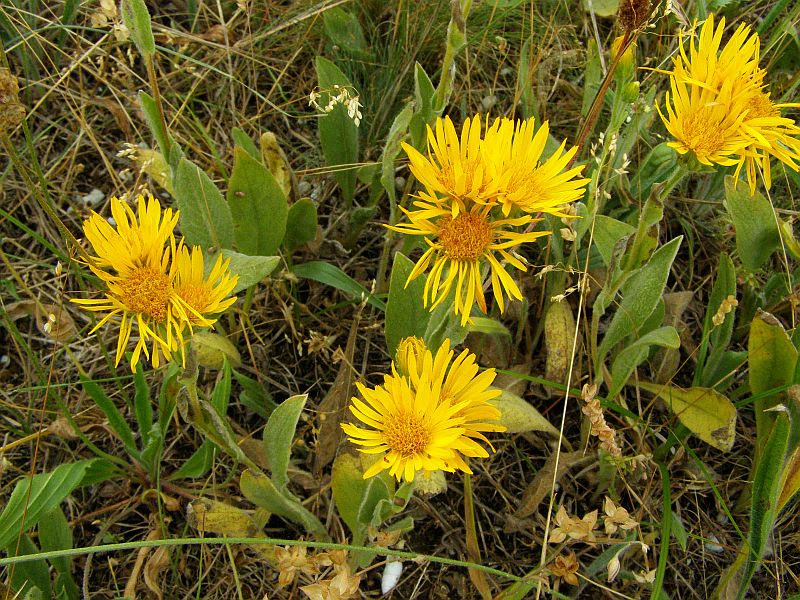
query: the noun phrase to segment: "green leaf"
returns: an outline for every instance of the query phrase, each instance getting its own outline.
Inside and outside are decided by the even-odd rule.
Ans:
[[[139,102],[146,121],[152,133],[156,140],[159,150],[170,166],[175,166],[184,153],[169,133],[165,129],[159,113],[157,105],[154,99],[144,91],[139,91]]]
[[[659,224],[663,216],[663,203],[659,193],[662,187],[654,190],[644,205],[638,220],[637,229],[630,248],[626,252],[623,265],[623,270],[628,273],[632,273],[642,265],[650,258],[658,244],[659,232]]]
[[[81,374],[80,378],[81,384],[84,390],[92,399],[105,415],[111,428],[117,435],[122,442],[127,452],[133,457],[139,458],[139,450],[136,444],[133,432],[125,419],[115,405],[112,399],[108,397],[102,388]]]
[[[604,262],[607,267],[611,267],[611,256],[617,242],[626,236],[630,236],[637,229],[628,224],[604,215],[596,215],[593,237],[594,243],[597,247]]]
[[[224,361],[222,368],[223,376],[217,382],[213,388],[210,401],[217,410],[220,415],[226,415],[229,403],[231,391],[231,369],[228,362]]]
[[[454,292],[451,292],[451,296],[430,312],[430,318],[423,338],[427,346],[432,349],[438,349],[444,342],[448,338],[451,342],[451,347],[458,345],[464,340],[468,332],[467,328],[460,324],[461,319],[460,315],[456,314],[453,308],[453,300]]]
[[[506,434],[522,433],[532,431],[538,431],[548,433],[559,437],[559,430],[552,425],[543,415],[528,402],[519,396],[508,391],[503,390],[500,396],[487,401],[501,412],[501,417],[496,421],[507,428]]]
[[[391,126],[384,145],[381,161],[381,176],[380,181],[389,198],[393,213],[396,202],[395,175],[395,166],[396,160],[402,149],[401,144],[408,134],[409,128],[414,112],[411,104],[407,104],[396,116]]]
[[[327,541],[329,537],[322,523],[311,513],[291,494],[286,490],[279,490],[266,474],[254,473],[249,470],[245,470],[240,479],[240,488],[242,493],[250,502],[275,514],[302,525],[307,531],[315,536],[319,541]]]
[[[337,104],[331,112],[319,117],[318,122],[320,140],[326,163],[329,167],[343,167],[335,170],[335,177],[347,202],[351,203],[354,196],[357,177],[356,164],[359,160],[359,144],[358,129],[342,104]],[[318,56],[314,62],[321,91],[320,106],[327,106],[334,84],[352,90],[353,85],[336,65],[327,59]]]
[[[646,265],[632,275],[622,288],[623,297],[600,345],[597,358],[599,370],[607,353],[625,337],[638,331],[656,307],[661,298],[673,262],[683,236],[679,236],[657,250]]]
[[[261,159],[261,151],[253,140],[245,131],[238,127],[234,127],[231,132],[235,145],[241,148],[249,154],[254,159],[260,161]]]
[[[499,335],[508,337],[512,337],[510,332],[501,322],[496,319],[484,317],[473,317],[472,322],[467,324],[467,330],[471,333],[480,333],[488,335]]]
[[[234,227],[230,208],[215,185],[206,173],[186,158],[182,158],[179,163],[173,181],[176,202],[181,212],[180,219],[181,230],[188,244],[201,246],[204,250],[233,248],[234,240]]]
[[[670,512],[671,525],[670,530],[672,534],[676,539],[684,552],[685,552],[687,547],[688,535],[679,516],[673,511]]]
[[[759,396],[754,405],[756,420],[757,439],[762,444],[775,419],[775,413],[764,411],[774,407],[783,401],[786,392],[766,393],[771,390],[792,384],[798,353],[780,322],[770,313],[759,311],[751,324],[748,346],[749,380],[751,394]]]
[[[619,0],[584,0],[583,2],[585,10],[590,11],[599,16],[606,17],[614,16],[617,12],[619,7]]]
[[[711,388],[696,387],[684,389],[671,385],[662,385],[638,381],[637,386],[661,398],[664,402],[687,428],[705,442],[718,449],[726,452],[732,449],[735,438],[735,428],[737,415],[735,406],[728,398]]]
[[[734,321],[735,308],[725,315],[723,323],[718,326],[714,325],[713,319],[725,299],[736,294],[736,275],[733,263],[729,256],[723,253],[720,257],[720,263],[717,269],[715,281],[709,299],[704,322],[703,339],[707,339],[707,343],[701,346],[698,363],[703,372],[701,380],[703,385],[711,385],[710,375],[717,370],[732,336]],[[711,345],[711,351],[707,361],[705,360],[706,346]]]
[[[368,57],[368,46],[361,26],[357,17],[344,9],[336,7],[325,10],[322,14],[325,33],[331,42],[345,51],[358,57]]]
[[[538,122],[539,118],[538,103],[536,94],[535,75],[535,67],[538,66],[538,61],[532,64],[535,54],[531,46],[538,42],[538,38],[534,39],[535,34],[531,34],[526,40],[523,45],[520,54],[516,84],[516,97],[520,97],[520,106],[521,116],[526,119],[533,118]]]
[[[586,117],[589,111],[591,105],[600,87],[603,76],[603,71],[596,41],[591,37],[587,44],[587,51],[586,64],[584,71],[583,97],[582,102],[581,115]]]
[[[95,459],[62,464],[50,472],[35,475],[32,480],[27,476],[17,483],[0,516],[0,547],[5,547],[16,540],[20,530],[25,531],[35,526],[41,517],[54,509],[76,488],[81,484],[84,475]]]
[[[250,410],[266,419],[277,406],[270,393],[266,390],[262,384],[257,381],[238,371],[234,370],[232,374],[242,388],[242,391],[239,397],[239,401]]]
[[[415,264],[400,252],[395,252],[389,287],[389,293],[386,304],[385,338],[390,357],[394,357],[398,344],[403,338],[411,336],[423,338],[432,314],[423,305],[423,291],[425,283],[424,277],[418,277],[406,286],[406,281]]]
[[[151,24],[150,15],[144,0],[122,0],[121,5],[121,15],[124,24],[130,32],[131,37],[140,53],[144,56],[146,60],[151,60],[155,53],[155,44]]]
[[[738,599],[744,598],[755,570],[760,564],[768,541],[771,537],[778,513],[778,504],[784,463],[788,447],[790,428],[788,415],[783,412],[778,412],[769,436],[764,445],[760,458],[755,466],[755,472],[752,487],[750,528],[748,539],[750,552],[739,588]]]
[[[39,523],[39,539],[42,552],[71,549],[73,546],[73,538],[71,529],[67,520],[60,506],[56,506],[53,510],[43,516]],[[51,559],[52,563],[60,573],[69,574],[71,567],[71,558],[62,556]]]
[[[191,338],[191,346],[198,365],[216,371],[222,370],[228,365],[234,368],[241,366],[241,356],[233,343],[225,336],[212,331],[195,331]]]
[[[240,277],[231,294],[236,294],[260,282],[272,272],[277,267],[280,262],[280,257],[276,256],[250,256],[229,250],[222,250],[222,254],[225,258],[230,259],[230,271]]]
[[[652,345],[675,349],[680,347],[680,338],[676,329],[672,326],[664,326],[646,334],[626,347],[617,354],[613,361],[611,370],[612,380],[607,396],[609,398],[614,398],[626,383],[636,367],[644,361],[647,356]]]
[[[177,471],[169,476],[169,480],[174,480],[186,478],[191,479],[196,479],[204,476],[211,468],[213,464],[215,445],[206,439],[202,444],[181,466]]]
[[[376,508],[380,500],[390,500],[390,491],[382,476],[377,476],[364,480],[363,471],[359,457],[350,454],[342,453],[335,459],[332,467],[331,482],[333,497],[338,512],[353,534],[352,543],[356,545],[362,545]]]
[[[44,600],[52,598],[49,570],[45,560],[41,559],[18,563],[15,567],[11,583],[11,587],[21,593],[19,597]],[[24,556],[37,554],[41,551],[27,535],[23,535],[20,540],[18,552],[16,538],[5,548],[9,556]]]
[[[435,115],[433,104],[435,93],[435,89],[431,80],[421,65],[416,61],[414,71],[415,93],[415,101],[416,105],[414,114],[409,125],[412,146],[421,151],[425,150],[427,135],[427,125],[431,123]]]
[[[660,182],[667,181],[679,166],[677,155],[676,151],[664,142],[654,147],[646,156],[639,169],[633,173],[631,187],[635,197],[643,198],[651,196],[654,186]]]
[[[140,434],[144,445],[149,440],[151,431],[154,427],[153,416],[153,410],[150,395],[150,389],[144,375],[142,362],[138,362],[134,377],[135,390],[134,401],[134,410]]]
[[[274,485],[280,489],[285,489],[289,482],[288,469],[291,452],[294,441],[296,427],[308,397],[304,394],[294,396],[286,400],[277,406],[270,416],[263,433],[263,439],[272,478]]]
[[[286,196],[274,177],[259,159],[254,158],[244,149],[237,147],[234,151],[234,165],[229,184],[227,198],[233,221],[234,233],[238,250],[245,255],[272,256],[276,254],[285,234],[289,209]]]
[[[359,283],[334,265],[320,261],[313,261],[293,267],[293,272],[297,277],[314,280],[327,285],[354,296],[358,302],[365,298],[370,305],[382,311],[386,311],[386,306],[383,301],[369,292]]]
[[[316,239],[318,221],[316,204],[309,198],[301,198],[289,207],[284,243],[290,254],[299,247]]]
[[[735,180],[731,177],[725,177],[725,205],[736,229],[736,244],[739,256],[743,266],[749,271],[754,272],[759,270],[769,258],[774,251],[779,248],[781,243],[775,215],[770,201],[757,191],[754,196],[750,196],[748,186],[740,184],[734,189]]]

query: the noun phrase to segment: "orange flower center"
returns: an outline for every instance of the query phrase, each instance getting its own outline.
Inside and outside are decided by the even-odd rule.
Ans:
[[[423,453],[431,441],[431,433],[424,423],[414,414],[401,414],[391,421],[387,426],[384,432],[386,443],[391,449],[399,454],[404,458],[415,456]]]
[[[210,289],[208,285],[200,284],[189,284],[178,289],[178,295],[192,308],[199,313],[203,314],[210,303]]]
[[[701,109],[689,114],[684,118],[683,125],[684,136],[683,143],[696,154],[705,156],[717,152],[723,147],[724,141],[724,137],[720,131],[721,125],[717,120],[713,118],[709,108],[701,108]]]
[[[443,217],[439,223],[439,239],[445,251],[452,260],[475,260],[482,256],[493,240],[493,229],[485,217],[480,215],[462,212],[454,219],[450,217]]]
[[[780,113],[773,103],[766,94],[760,92],[759,94],[750,98],[747,103],[747,107],[748,111],[747,116],[747,120],[768,117],[774,117],[779,116]]]
[[[120,299],[130,312],[142,314],[150,317],[157,322],[162,322],[166,320],[169,310],[169,303],[172,290],[171,282],[166,274],[150,267],[139,267],[119,283],[122,293]]]

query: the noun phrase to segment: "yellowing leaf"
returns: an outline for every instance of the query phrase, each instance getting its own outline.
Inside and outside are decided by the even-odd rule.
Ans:
[[[500,410],[501,416],[497,422],[507,427],[507,433],[521,433],[531,431],[542,431],[558,436],[560,432],[530,404],[522,398],[508,391],[503,391],[501,395],[488,402]]]
[[[705,442],[720,450],[730,451],[735,440],[736,408],[729,399],[711,388],[696,387],[685,389],[670,385],[660,385],[639,381],[638,386],[662,399],[686,427]]]
[[[571,307],[567,301],[550,303],[544,322],[544,335],[546,350],[546,362],[545,379],[559,383],[567,383],[566,379],[569,368],[573,340],[575,332],[575,320]]]

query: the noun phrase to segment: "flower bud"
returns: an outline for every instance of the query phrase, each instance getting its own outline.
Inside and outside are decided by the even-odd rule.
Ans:
[[[198,364],[213,370],[219,370],[223,368],[225,358],[233,369],[241,366],[241,358],[239,353],[233,344],[225,337],[219,334],[211,332],[197,332],[192,337],[192,342]]]
[[[415,336],[410,336],[402,339],[398,345],[396,355],[397,353],[396,365],[401,375],[409,375],[412,362],[412,358],[417,370],[421,370],[423,357],[427,348],[424,340]]]

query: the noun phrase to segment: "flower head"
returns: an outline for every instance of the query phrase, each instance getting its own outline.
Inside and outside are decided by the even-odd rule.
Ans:
[[[758,66],[760,55],[760,39],[747,24],[741,24],[727,42],[721,45],[726,21],[722,17],[716,25],[711,14],[700,29],[699,35],[689,38],[689,52],[682,35],[679,55],[673,59],[673,70],[669,71],[671,94],[666,97],[666,116],[658,109],[668,131],[675,139],[670,145],[680,153],[692,152],[699,162],[708,165],[736,166],[736,178],[744,167],[751,193],[755,192],[758,168],[762,172],[767,189],[771,186],[771,158],[776,158],[794,170],[800,170],[800,128],[793,119],[781,115],[781,109],[800,106],[796,103],[779,104],[772,101],[765,81],[766,71]]]
[[[390,474],[399,480],[413,481],[417,471],[471,471],[463,457],[488,457],[488,452],[474,439],[487,440],[481,432],[503,430],[502,426],[484,422],[499,418],[500,412],[487,402],[501,393],[487,388],[495,376],[492,369],[476,376],[477,366],[473,370],[474,356],[469,360],[464,353],[447,369],[451,354],[447,345],[436,362],[429,350],[425,350],[421,368],[412,355],[408,368],[410,377],[399,375],[393,366],[393,374],[384,376],[384,383],[373,388],[356,384],[365,401],[353,397],[350,412],[371,429],[365,429],[352,424],[343,424],[342,428],[353,443],[363,446],[360,452],[384,455],[365,472],[364,479],[388,469]]]
[[[107,285],[106,297],[99,299],[77,299],[71,300],[90,311],[108,312],[93,329],[92,333],[114,316],[121,315],[121,327],[115,355],[115,365],[120,362],[135,325],[139,338],[134,349],[131,364],[133,370],[142,353],[158,367],[161,352],[168,359],[183,343],[181,322],[174,315],[175,294],[173,287],[176,271],[170,268],[170,259],[175,247],[173,231],[179,215],[168,208],[162,212],[159,202],[151,196],[147,200],[142,196],[138,197],[138,217],[129,206],[116,198],[111,199],[112,214],[116,223],[115,229],[102,217],[95,212],[84,224],[84,232],[95,253],[88,267]]]
[[[238,276],[231,274],[229,270],[230,260],[219,255],[207,278],[205,274],[204,257],[200,247],[194,246],[191,252],[182,244],[176,253],[174,261],[176,265],[176,274],[174,286],[176,294],[175,311],[177,316],[192,326],[210,327],[216,320],[215,315],[224,311],[236,301],[236,297],[228,297],[238,282]]]
[[[428,126],[428,150],[427,157],[405,142],[401,144],[409,158],[411,172],[426,189],[420,196],[430,202],[449,201],[455,212],[468,201],[477,202],[487,202],[496,195],[497,187],[486,168],[482,147],[480,114],[465,120],[459,137],[450,117],[437,118],[434,129]]]
[[[0,68],[0,133],[10,133],[12,129],[19,125],[25,117],[26,111],[19,99],[19,87],[17,79],[7,68]]]
[[[546,231],[530,232],[541,213],[568,216],[563,210],[564,205],[580,197],[588,180],[579,178],[581,167],[568,168],[578,149],[565,150],[566,142],[544,161],[542,157],[549,132],[547,122],[537,129],[532,119],[518,122],[508,119],[497,119],[482,132],[482,117],[477,115],[466,120],[459,134],[449,117],[437,119],[434,128],[428,127],[428,153],[424,155],[409,145],[402,144],[409,158],[411,171],[425,189],[419,192],[412,211],[402,208],[411,223],[389,226],[393,230],[410,235],[424,236],[427,249],[410,274],[406,284],[430,269],[425,286],[424,303],[432,309],[443,303],[454,290],[454,311],[461,316],[462,325],[468,323],[473,303],[485,314],[487,308],[483,289],[484,269],[490,271],[493,294],[502,313],[506,298],[522,299],[522,294],[501,261],[521,270],[526,270],[524,262],[508,250],[550,233]],[[525,227],[524,232],[514,230]]]
[[[131,207],[116,198],[111,198],[111,210],[115,227],[95,212],[84,224],[84,232],[95,253],[90,259],[89,267],[106,285],[105,298],[71,300],[89,311],[108,312],[93,329],[92,333],[115,316],[122,318],[115,356],[116,365],[121,360],[135,327],[138,337],[131,359],[131,366],[134,371],[142,353],[158,368],[162,353],[168,361],[176,351],[183,358],[184,327],[212,326],[216,319],[211,316],[229,307],[236,298],[225,299],[235,285],[238,278],[228,273],[228,263],[220,257],[208,277],[204,277],[203,255],[198,247],[190,253],[183,243],[176,244],[174,231],[179,215],[170,208],[162,209],[158,200],[150,196],[146,199],[139,195],[136,215]]]
[[[498,258],[524,272],[527,267],[520,258],[510,253],[509,249],[550,233],[545,231],[517,232],[510,228],[531,224],[534,219],[528,215],[512,218],[494,218],[491,213],[491,206],[474,204],[469,211],[461,211],[454,216],[449,206],[419,200],[414,203],[418,210],[410,211],[403,209],[411,223],[390,227],[405,234],[424,236],[428,247],[409,275],[406,285],[430,268],[424,288],[424,304],[432,309],[446,300],[451,292],[455,290],[454,312],[461,315],[462,326],[468,322],[473,304],[477,304],[482,313],[488,312],[483,290],[483,266],[488,265],[491,275],[492,290],[500,311],[504,311],[505,297],[523,299],[520,290]]]
[[[576,146],[566,149],[566,139],[547,160],[541,161],[549,134],[549,126],[547,121],[537,128],[534,119],[519,121],[504,118],[496,120],[487,130],[481,153],[488,166],[488,171],[496,186],[496,201],[501,204],[503,214],[507,216],[514,207],[528,213],[547,213],[559,216],[569,216],[562,211],[561,207],[580,198],[589,179],[579,177],[583,166],[568,168],[578,150]]]

